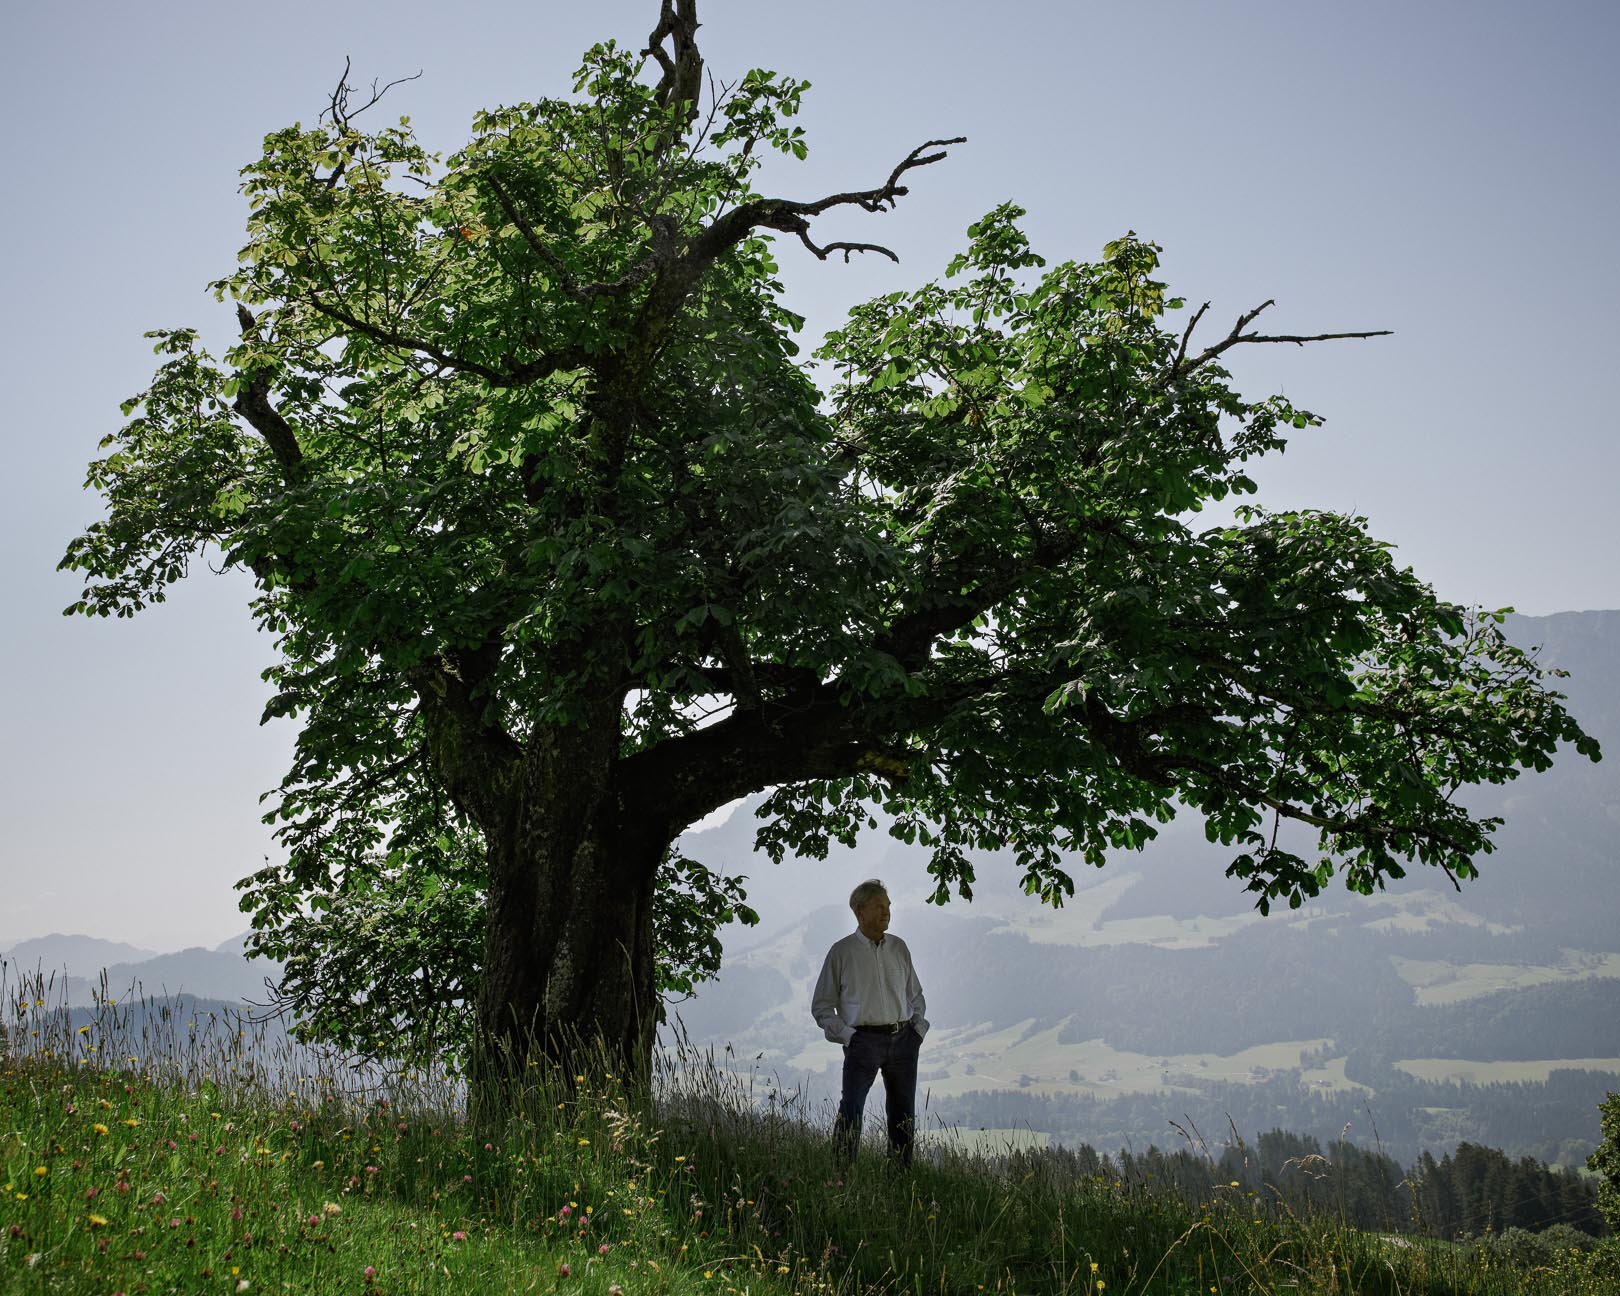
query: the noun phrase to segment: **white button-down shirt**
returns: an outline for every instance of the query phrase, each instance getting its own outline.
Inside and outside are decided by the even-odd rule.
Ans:
[[[812,995],[811,1012],[828,1040],[845,1045],[854,1037],[856,1025],[889,1025],[910,1020],[921,1038],[928,1028],[925,999],[907,946],[898,936],[886,935],[876,943],[857,931],[835,943],[828,952]]]

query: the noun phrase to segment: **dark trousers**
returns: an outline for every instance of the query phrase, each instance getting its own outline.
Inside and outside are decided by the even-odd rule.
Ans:
[[[884,1082],[888,1137],[891,1155],[905,1166],[911,1165],[915,1116],[915,1092],[921,1039],[909,1024],[895,1035],[859,1029],[844,1050],[841,1100],[834,1129],[835,1146],[846,1161],[852,1159],[859,1144],[864,1107],[875,1078],[881,1072]]]

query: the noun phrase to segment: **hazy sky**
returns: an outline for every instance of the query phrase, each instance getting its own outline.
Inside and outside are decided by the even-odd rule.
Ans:
[[[792,244],[781,247],[791,301],[818,335],[857,300],[938,274],[969,222],[1003,199],[1024,204],[1035,245],[1051,259],[1092,256],[1106,240],[1132,228],[1164,245],[1166,278],[1193,303],[1210,299],[1212,329],[1269,296],[1275,332],[1393,328],[1392,339],[1239,351],[1232,366],[1248,390],[1279,388],[1329,421],[1260,473],[1266,503],[1358,511],[1446,596],[1533,613],[1620,606],[1620,542],[1612,504],[1620,458],[1613,393],[1619,366],[1620,92],[1612,70],[1620,13],[1614,3],[1303,3],[1236,0],[1093,4],[897,0],[808,4],[706,0],[702,42],[711,71],[728,78],[760,65],[808,78],[809,163],[777,167],[770,185],[790,197],[877,184],[912,146],[932,136],[968,135],[949,161],[920,172],[898,213],[844,217],[824,235],[885,241],[903,260],[820,265]],[[0,866],[0,944],[58,929],[165,947],[216,942],[245,926],[230,885],[274,849],[257,804],[285,767],[291,730],[257,726],[269,649],[247,619],[248,583],[199,568],[165,604],[132,621],[90,622],[58,615],[79,587],[53,566],[99,504],[81,489],[84,465],[155,364],[142,330],[191,323],[220,346],[234,325],[203,285],[234,267],[245,212],[236,177],[269,129],[317,116],[347,54],[358,82],[422,73],[387,99],[436,148],[457,147],[476,108],[564,92],[581,49],[608,35],[640,45],[657,14],[654,0],[571,3],[110,3],[10,5],[0,66],[4,118],[0,352],[4,383],[4,816]]]

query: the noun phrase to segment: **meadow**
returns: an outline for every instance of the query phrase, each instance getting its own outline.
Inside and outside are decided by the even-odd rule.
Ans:
[[[1303,1217],[1239,1184],[1194,1201],[1144,1177],[1127,1179],[1065,1150],[931,1134],[915,1168],[902,1172],[870,1144],[847,1171],[830,1154],[824,1114],[737,1068],[735,1059],[679,1047],[661,1055],[650,1091],[598,1067],[567,1076],[537,1070],[503,1111],[468,1117],[461,1086],[444,1066],[379,1072],[280,1042],[253,1021],[223,1013],[199,1018],[99,999],[94,1012],[74,1015],[50,1001],[48,984],[7,984],[0,1063],[0,1289],[8,1293],[480,1293],[575,1292],[592,1296],[913,1293],[1454,1293],[1598,1296],[1620,1290],[1620,1250],[1613,1241],[1563,1249],[1529,1234],[1456,1243],[1355,1231],[1326,1211]]]

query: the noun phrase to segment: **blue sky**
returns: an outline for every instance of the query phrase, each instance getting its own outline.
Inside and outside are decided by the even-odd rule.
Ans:
[[[1277,332],[1393,328],[1378,341],[1239,350],[1232,365],[1248,390],[1279,389],[1329,421],[1259,472],[1265,503],[1358,512],[1451,598],[1535,613],[1620,606],[1620,533],[1611,504],[1620,456],[1614,395],[1620,290],[1620,93],[1611,69],[1620,9],[1608,3],[1008,3],[998,8],[953,0],[802,4],[709,0],[702,37],[710,70],[724,78],[761,65],[808,78],[809,162],[777,167],[766,183],[793,197],[876,184],[911,146],[932,136],[968,135],[949,161],[921,172],[897,213],[841,216],[825,235],[887,242],[903,260],[824,265],[786,244],[781,252],[791,303],[819,334],[857,300],[938,274],[970,221],[1003,199],[1023,204],[1034,243],[1051,259],[1088,256],[1128,228],[1161,242],[1172,289],[1210,307],[1211,329],[1270,296]],[[163,948],[218,941],[243,926],[230,885],[274,849],[257,805],[285,766],[291,731],[257,726],[269,649],[248,623],[246,581],[198,569],[167,604],[126,623],[60,618],[77,585],[53,570],[67,540],[97,513],[81,486],[85,462],[153,368],[143,329],[191,323],[223,342],[232,322],[203,286],[233,266],[245,215],[235,176],[269,129],[316,116],[348,55],[357,81],[423,73],[387,99],[437,148],[455,148],[475,108],[565,91],[580,50],[607,35],[640,44],[656,16],[653,2],[223,5],[170,3],[13,6],[0,59],[5,135],[0,365],[4,365],[4,668],[0,941],[71,929]]]

